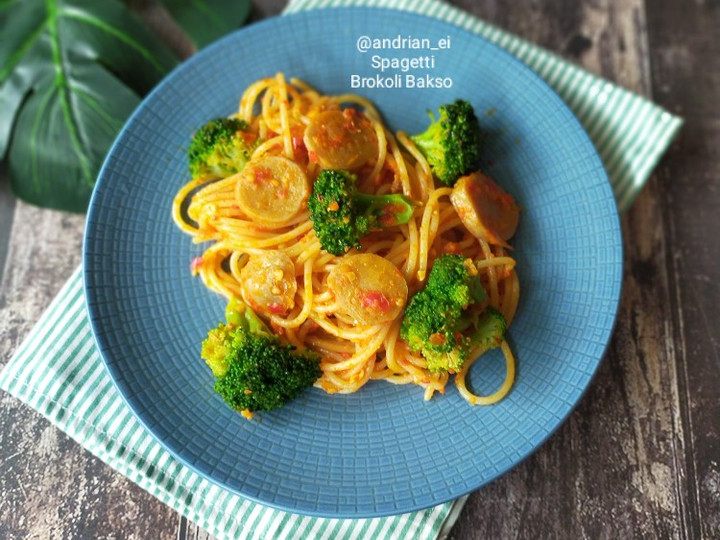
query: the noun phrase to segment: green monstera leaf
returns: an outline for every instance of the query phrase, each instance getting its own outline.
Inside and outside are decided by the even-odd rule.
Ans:
[[[78,212],[85,211],[98,171],[109,148],[123,124],[142,98],[177,62],[170,50],[141,23],[122,3],[112,0],[0,0],[0,156],[6,161],[11,187],[18,197],[36,205]],[[240,25],[248,13],[248,3],[193,0],[168,1],[168,12],[178,14],[176,22],[197,46],[201,46]],[[214,16],[222,3],[223,17],[218,21]],[[204,20],[200,30],[194,25]]]
[[[163,5],[181,28],[186,32],[197,49],[201,48],[237,27],[248,18],[251,8],[250,0],[158,0]]]

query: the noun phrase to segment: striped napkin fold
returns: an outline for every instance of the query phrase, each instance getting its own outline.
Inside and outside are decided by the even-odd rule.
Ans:
[[[248,501],[207,481],[174,459],[137,420],[119,395],[106,370],[92,336],[85,306],[81,275],[79,270],[74,273],[0,374],[0,388],[28,404],[96,456],[171,507],[219,538],[267,539],[312,538],[352,539],[389,538],[436,539],[446,535],[463,505],[465,498],[419,512],[383,518],[348,520],[314,518],[283,512]],[[471,31],[501,46],[522,60],[556,90],[585,126],[606,167],[620,211],[627,209],[681,125],[681,120],[646,100],[582,70],[557,56],[436,0],[294,0],[288,8],[288,12],[324,7],[355,5],[405,9],[433,16]]]

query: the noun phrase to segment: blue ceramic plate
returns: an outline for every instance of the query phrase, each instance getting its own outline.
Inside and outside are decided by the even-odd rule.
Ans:
[[[179,67],[144,101],[120,134],[100,174],[88,216],[84,252],[85,287],[93,330],[105,362],[124,399],[147,428],[184,464],[218,484],[245,497],[284,510],[319,516],[364,517],[401,513],[429,507],[471,492],[501,475],[533,452],[567,417],[590,382],[609,341],[617,309],[621,282],[622,250],[616,207],[601,162],[582,128],[560,99],[522,63],[488,42],[445,23],[404,12],[368,9],[337,9],[281,17],[250,26],[212,45]],[[508,334],[519,364],[516,384],[507,399],[491,407],[470,407],[450,384],[446,394],[424,403],[421,387],[371,383],[354,395],[329,395],[315,388],[282,409],[248,421],[229,409],[213,391],[212,374],[199,358],[200,341],[223,317],[224,302],[190,275],[189,262],[202,251],[171,223],[171,199],[187,178],[185,150],[195,129],[214,116],[232,114],[246,85],[278,71],[303,79],[325,93],[359,92],[377,104],[391,129],[418,133],[428,125],[426,111],[461,96],[473,104],[488,137],[485,156],[489,171],[524,208],[515,243],[522,294],[518,315]],[[351,76],[376,78],[372,54],[400,58],[434,55],[435,68],[408,70],[418,80],[427,74],[452,80],[452,88],[406,88],[353,88]],[[359,36],[394,38],[399,35],[428,39],[433,47],[449,36],[449,48],[357,51]],[[493,392],[505,375],[500,352],[474,365],[471,380],[479,392]]]

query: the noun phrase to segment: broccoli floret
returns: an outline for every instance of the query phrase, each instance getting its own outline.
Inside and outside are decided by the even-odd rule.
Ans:
[[[221,377],[228,371],[230,354],[232,348],[233,326],[221,324],[219,326],[210,330],[206,339],[202,342],[201,355],[216,377]]]
[[[483,312],[478,320],[475,324],[471,339],[474,347],[478,347],[483,351],[491,349],[499,346],[504,338],[507,326],[507,322],[502,314],[489,305]]]
[[[200,178],[207,179],[226,177],[238,172],[244,167],[257,143],[255,135],[248,132],[249,126],[244,120],[233,118],[217,118],[210,121],[198,130],[193,137],[188,150],[189,171],[194,179]]]
[[[431,112],[432,123],[425,132],[410,137],[427,160],[436,178],[446,185],[451,186],[462,176],[470,173],[478,169],[480,165],[482,137],[478,120],[474,113],[472,105],[466,101],[458,99],[454,102],[439,107],[439,118],[435,119]]]
[[[298,352],[294,346],[281,343],[280,339],[270,331],[252,310],[239,301],[233,299],[226,310],[227,321],[210,330],[202,345],[201,356],[211,368],[216,378],[214,390],[234,409],[248,416],[254,411],[275,409],[294,399],[306,388],[312,385],[320,376],[319,357],[310,351]]]
[[[477,269],[471,261],[458,255],[446,254],[436,260],[430,273],[426,287],[415,294],[408,304],[401,327],[400,337],[408,342],[411,349],[421,352],[426,361],[427,368],[432,372],[445,371],[455,372],[460,369],[475,346],[496,346],[500,341],[495,339],[499,334],[501,341],[504,330],[504,320],[499,312],[490,308],[478,313],[476,307],[486,300],[487,296],[480,280]],[[501,329],[499,323],[501,318],[503,323]]]
[[[430,290],[435,296],[445,299],[447,303],[462,310],[472,303],[482,302],[487,296],[481,283],[477,269],[471,260],[455,254],[445,254],[435,261],[429,276],[426,288]]]
[[[322,248],[334,255],[341,255],[353,248],[361,248],[360,240],[371,230],[406,223],[411,219],[414,210],[412,202],[401,194],[385,195],[372,195],[361,193],[356,190],[356,176],[346,171],[325,169],[320,172],[314,183],[313,191],[308,200],[308,207],[315,232],[320,241]]]

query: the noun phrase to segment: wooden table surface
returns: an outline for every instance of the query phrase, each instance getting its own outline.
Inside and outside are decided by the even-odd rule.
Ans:
[[[550,49],[593,72],[648,97],[686,119],[686,124],[630,210],[622,218],[625,259],[622,299],[614,337],[599,372],[577,409],[541,449],[505,476],[471,496],[449,537],[453,539],[490,538],[676,538],[681,539],[720,538],[720,159],[720,2],[713,0],[515,0],[452,1],[492,23]],[[208,538],[208,534],[102,463],[29,408],[3,392],[0,398],[0,538],[115,538],[166,539]],[[4,365],[67,278],[80,263],[84,216],[35,208],[14,200],[0,169],[0,365]],[[284,1],[255,2],[253,20],[279,13]]]

